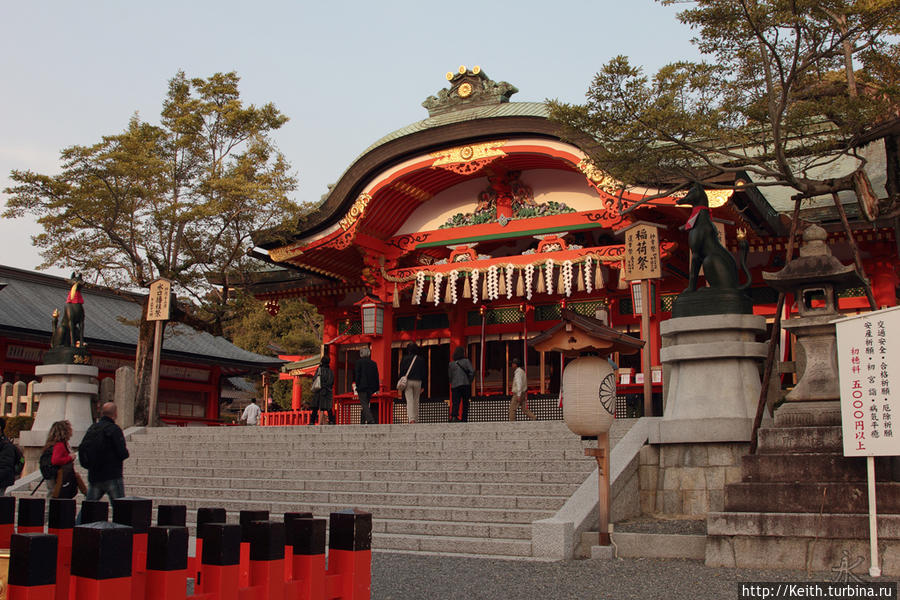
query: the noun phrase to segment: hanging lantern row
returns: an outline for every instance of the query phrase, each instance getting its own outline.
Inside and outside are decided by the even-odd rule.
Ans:
[[[606,279],[601,261],[587,257],[583,262],[573,263],[570,259],[558,264],[551,258],[542,264],[529,264],[522,266],[510,264],[502,265],[494,264],[483,269],[453,270],[448,273],[419,271],[415,274],[412,295],[412,304],[457,304],[461,297],[477,305],[481,301],[497,300],[502,298],[511,299],[516,296],[531,300],[534,294],[555,294],[568,297],[574,292],[590,292],[605,286]],[[399,281],[394,288],[394,306],[399,306]]]

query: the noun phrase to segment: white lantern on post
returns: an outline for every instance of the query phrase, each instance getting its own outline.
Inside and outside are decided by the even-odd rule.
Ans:
[[[571,361],[565,368],[562,379],[563,393],[563,415],[567,426],[574,433],[581,436],[594,437],[608,432],[615,416],[616,387],[615,374],[608,360],[597,356],[582,356]]]
[[[383,331],[384,315],[384,304],[366,295],[359,303],[360,308],[363,333],[369,335],[382,335]]]

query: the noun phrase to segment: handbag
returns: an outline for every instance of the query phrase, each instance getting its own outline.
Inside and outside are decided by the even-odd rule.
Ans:
[[[407,370],[406,374],[399,379],[397,383],[396,388],[400,394],[404,392],[408,384],[408,376],[411,371],[413,365],[418,357],[414,356]]]
[[[311,385],[311,391],[316,392],[320,390],[322,386],[321,385],[321,377],[317,369],[316,374]]]
[[[74,469],[74,464],[70,462],[62,466],[58,469],[57,476],[52,496],[54,498],[74,498],[79,491],[77,478],[77,474]]]

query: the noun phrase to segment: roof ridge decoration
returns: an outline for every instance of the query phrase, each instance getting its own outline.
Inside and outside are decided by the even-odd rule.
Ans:
[[[465,65],[459,67],[458,73],[448,72],[446,77],[451,87],[442,89],[436,95],[430,96],[423,101],[422,106],[427,109],[430,117],[434,117],[446,113],[478,106],[507,103],[512,95],[519,91],[516,87],[504,81],[498,82],[492,81],[478,65],[469,70]]]

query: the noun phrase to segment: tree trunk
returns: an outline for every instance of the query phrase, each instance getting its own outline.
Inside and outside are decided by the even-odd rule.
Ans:
[[[136,425],[159,426],[158,408],[156,415],[148,416],[151,384],[153,347],[155,324],[146,320],[149,297],[143,303],[135,361],[135,380],[136,384],[134,418]]]

